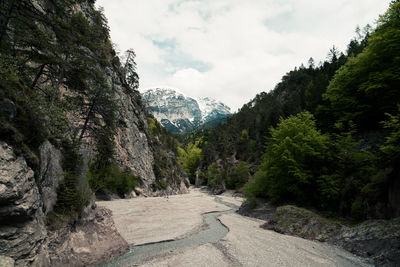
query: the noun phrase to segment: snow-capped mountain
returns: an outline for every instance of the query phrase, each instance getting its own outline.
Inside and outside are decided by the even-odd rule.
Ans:
[[[186,96],[174,89],[166,88],[152,88],[141,94],[148,112],[154,116],[166,129],[174,133],[189,132],[204,127],[216,126],[218,124],[225,121],[231,115],[230,108],[224,104],[209,97],[196,99]]]

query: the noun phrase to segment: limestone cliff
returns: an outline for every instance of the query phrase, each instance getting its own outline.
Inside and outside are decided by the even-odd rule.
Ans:
[[[144,111],[139,92],[127,84],[122,66],[111,46],[106,25],[96,25],[107,20],[95,9],[93,0],[68,1],[23,0],[18,1],[6,1],[5,5],[9,5],[10,13],[5,25],[0,25],[0,103],[0,262],[14,262],[18,266],[51,266],[70,263],[74,266],[94,265],[124,252],[129,248],[115,228],[109,211],[97,208],[93,201],[87,179],[88,166],[99,151],[95,139],[107,122],[107,115],[112,113],[117,126],[111,130],[115,154],[113,159],[122,168],[128,168],[140,181],[135,193],[145,195],[187,193],[187,177],[176,162],[174,152],[164,144],[161,138],[150,131],[147,120],[149,115]],[[53,227],[51,219],[58,204],[61,218],[66,214],[66,223]],[[93,104],[102,101],[110,102],[114,108],[108,110]],[[67,147],[78,144],[78,152],[70,153]],[[68,193],[78,191],[79,199]],[[93,38],[82,39],[94,32]],[[72,174],[74,180],[66,180]],[[61,194],[65,202],[60,204]],[[78,207],[68,207],[72,203]]]
[[[187,189],[188,180],[187,176],[177,164],[175,154],[167,148],[165,146],[156,135],[150,132],[147,120],[148,115],[142,104],[140,93],[137,91],[130,92],[128,87],[121,78],[120,73],[114,69],[110,74],[110,80],[109,80],[116,92],[116,97],[120,106],[118,118],[118,130],[115,138],[117,151],[116,156],[120,165],[131,169],[134,174],[141,178],[141,187],[146,195],[157,195],[161,193],[157,191],[157,182],[161,179],[165,179],[166,184],[164,191],[169,194],[186,193]],[[154,172],[157,164],[158,155],[168,159],[169,164],[165,166],[164,171],[169,172],[172,179],[166,179],[164,177],[156,176]]]

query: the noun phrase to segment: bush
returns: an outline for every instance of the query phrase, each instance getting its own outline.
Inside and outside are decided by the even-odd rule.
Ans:
[[[358,219],[363,219],[365,215],[365,213],[362,204],[361,199],[357,199],[352,203],[351,210],[351,214],[353,218]]]
[[[249,201],[253,201],[257,197],[267,197],[267,172],[261,170],[257,172],[256,173],[253,178],[245,184],[243,188],[243,192],[245,196]]]
[[[222,184],[223,170],[214,162],[208,167],[207,171],[207,175],[208,184],[211,188],[215,188],[220,185]]]
[[[54,213],[67,216],[67,217],[74,218],[80,215],[84,207],[88,205],[91,195],[83,192],[77,189],[79,173],[82,163],[82,158],[78,151],[77,146],[69,142],[64,142],[63,145],[63,168],[65,172],[63,179],[58,186],[57,191],[57,199],[56,203],[54,207]]]
[[[186,173],[188,174],[190,182],[193,184],[195,183],[197,169],[202,159],[202,151],[200,147],[199,149],[199,145],[200,141],[196,141],[194,144],[190,143],[186,146],[186,150],[182,149],[183,148],[178,148],[178,162],[183,165],[181,165]]]
[[[400,161],[400,105],[398,105],[398,111],[396,115],[386,114],[389,118],[389,119],[383,122],[383,124],[384,128],[390,131],[389,135],[386,137],[386,141],[385,145],[381,147],[381,149],[385,154],[388,160],[397,165]]]
[[[230,189],[235,189],[237,190],[243,186],[248,180],[250,175],[249,170],[246,163],[242,161],[242,162],[239,163],[237,167],[232,170],[227,179],[227,188]]]
[[[316,179],[323,174],[325,160],[329,152],[329,137],[316,130],[315,122],[311,113],[303,112],[296,116],[292,116],[285,120],[282,119],[276,128],[271,128],[271,138],[266,150],[264,163],[260,166],[261,173],[258,174],[258,178],[267,184],[263,186],[268,190],[264,193],[274,201],[291,200],[301,203],[312,203],[316,200],[315,195],[317,190],[316,185]],[[266,176],[261,178],[261,174]]]
[[[129,169],[122,170],[116,163],[112,163],[99,169],[95,168],[93,164],[90,164],[89,169],[87,173],[89,184],[94,193],[101,192],[106,192],[118,194],[119,196],[124,197],[124,195],[130,193],[137,184],[138,178],[133,175]]]

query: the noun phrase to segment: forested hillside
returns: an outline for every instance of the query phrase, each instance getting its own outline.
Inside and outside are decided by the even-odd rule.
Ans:
[[[368,26],[361,30],[357,29],[355,38],[351,40],[345,53],[341,53],[334,47],[330,49],[326,61],[317,64],[311,57],[306,67],[302,65],[287,73],[271,92],[258,94],[252,101],[245,105],[225,123],[212,130],[195,133],[187,138],[188,147],[185,164],[192,181],[208,185],[220,191],[225,188],[240,189],[244,186],[244,192],[249,200],[259,197],[267,198],[277,203],[288,202],[315,208],[332,214],[348,216],[360,219],[370,217],[391,217],[400,215],[399,139],[400,69],[400,3],[394,0],[386,13],[379,18],[375,28]],[[191,154],[194,146],[197,150]]]

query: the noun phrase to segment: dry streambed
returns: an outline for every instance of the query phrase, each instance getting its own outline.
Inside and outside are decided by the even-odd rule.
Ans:
[[[290,266],[369,266],[368,262],[345,251],[329,245],[299,238],[280,234],[260,228],[264,221],[241,216],[234,213],[242,199],[226,195],[216,198],[201,192],[197,189],[192,189],[189,194],[173,196],[166,198],[142,198],[104,202],[98,202],[98,205],[105,206],[113,211],[113,215],[117,229],[131,246],[130,252],[105,265],[108,266],[134,266],[139,264],[145,266]]]

